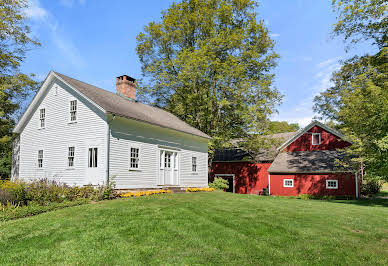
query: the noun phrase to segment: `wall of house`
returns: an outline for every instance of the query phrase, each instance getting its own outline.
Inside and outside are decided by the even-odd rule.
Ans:
[[[179,186],[203,187],[208,185],[208,140],[187,134],[137,121],[123,118],[116,116],[111,123],[110,146],[110,176],[115,181],[117,189],[142,188],[157,188],[159,183],[158,179],[160,168],[160,149],[169,149],[178,153]],[[130,148],[132,146],[140,147],[140,166],[138,170],[129,170]],[[197,173],[192,173],[192,156],[197,157]]]
[[[214,162],[212,165],[212,169],[210,182],[213,181],[216,174],[235,174],[235,193],[246,194],[257,194],[261,191],[268,186],[268,174],[267,169],[270,167],[271,163],[262,163],[240,162]]]
[[[65,84],[54,78],[55,83],[51,83],[45,92],[44,97],[38,104],[29,121],[20,134],[19,169],[19,178],[27,180],[46,178],[73,185],[100,184],[105,181],[106,157],[106,132],[107,128],[105,120],[105,114]],[[98,167],[93,169],[88,169],[88,147],[98,147]],[[70,100],[77,99],[77,123],[69,123],[69,116]],[[75,154],[74,167],[68,168],[68,146],[75,146]],[[46,115],[45,128],[39,129],[39,113],[41,108],[45,108]],[[43,167],[38,169],[38,150],[43,150]]]
[[[337,173],[335,174],[270,174],[270,195],[295,196],[300,194],[321,195],[348,196],[356,197],[356,192],[355,175],[352,173]],[[326,180],[338,180],[338,189],[326,189]],[[284,179],[294,179],[294,187],[284,187],[283,182]]]
[[[287,152],[302,151],[325,150],[334,150],[347,147],[351,145],[349,142],[345,141],[329,132],[318,126],[315,126],[303,134],[297,139],[287,146],[283,151]],[[321,133],[321,145],[312,145],[312,133]]]

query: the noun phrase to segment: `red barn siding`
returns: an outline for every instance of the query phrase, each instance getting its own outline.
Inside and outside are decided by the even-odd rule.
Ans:
[[[270,174],[270,195],[295,196],[300,194],[321,195],[346,196],[356,196],[355,175],[351,173],[340,173],[336,174]],[[326,179],[334,180],[338,180],[338,189],[326,189]],[[294,187],[283,187],[283,179],[294,179]]]
[[[213,181],[215,174],[235,174],[235,193],[246,194],[257,194],[261,191],[268,186],[268,174],[267,169],[270,167],[271,163],[262,163],[240,162],[215,162],[212,164],[211,177],[211,181]]]
[[[304,133],[298,138],[282,150],[287,152],[300,151],[326,150],[334,150],[343,148],[347,147],[351,145],[349,142],[345,141],[333,134],[325,130],[318,126],[311,127],[311,129]],[[321,145],[312,145],[312,137],[311,133],[321,133]]]

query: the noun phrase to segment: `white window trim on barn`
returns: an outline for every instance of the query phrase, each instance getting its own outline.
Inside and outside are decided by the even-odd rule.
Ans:
[[[68,119],[68,123],[77,123],[78,119],[79,111],[78,100],[75,98],[71,98],[69,101],[69,106],[68,115],[69,115]],[[72,107],[73,109],[72,103],[74,103],[75,101],[75,108],[73,111]],[[74,113],[75,118],[76,119],[72,120],[73,114]]]
[[[338,189],[338,180],[326,180],[326,189]],[[335,183],[335,186],[331,186],[331,185],[329,186],[330,181],[331,183]]]
[[[77,149],[75,145],[69,144],[71,145],[68,145],[66,152],[66,168],[69,169],[75,169],[76,155],[76,151]],[[71,166],[69,165],[70,161],[71,154],[70,153],[70,148],[74,148],[73,155],[73,165]]]
[[[313,133],[311,134],[312,136],[312,145],[320,145],[321,143],[321,134],[319,133]],[[318,136],[319,138],[319,139],[318,143],[314,143],[314,136]]]
[[[38,129],[44,129],[46,126],[46,108],[43,106],[42,105],[40,109],[39,107],[39,112],[38,116],[39,114],[38,125]]]
[[[294,187],[294,180],[292,179],[283,179],[283,187]],[[289,182],[291,182],[291,184],[286,184]]]
[[[142,151],[141,145],[137,145],[131,144],[129,145],[128,156],[128,169],[131,170],[137,170],[137,171],[141,170]],[[137,167],[135,167],[131,164],[132,154],[132,149],[138,149],[137,165]],[[136,159],[135,157],[134,159]]]
[[[37,168],[40,170],[43,169],[44,165],[44,151],[43,149],[39,149],[38,152],[37,164]]]

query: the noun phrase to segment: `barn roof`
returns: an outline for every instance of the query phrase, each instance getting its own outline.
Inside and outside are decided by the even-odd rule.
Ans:
[[[282,152],[277,155],[275,159],[272,163],[268,170],[269,173],[320,173],[343,172],[349,172],[350,170],[345,168],[337,163],[337,160],[344,160],[345,157],[343,152],[339,151],[319,150],[321,151],[308,151],[286,152]]]
[[[111,92],[78,80],[56,72],[53,72],[66,83],[80,92],[104,109],[107,112],[127,118],[136,120],[163,127],[206,138],[210,138],[208,135],[197,129],[189,125],[174,115],[162,109],[144,104],[137,101],[131,101]]]

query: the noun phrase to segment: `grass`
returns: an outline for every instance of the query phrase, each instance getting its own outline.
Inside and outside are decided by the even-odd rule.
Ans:
[[[388,199],[388,183],[384,183],[381,190],[376,196],[379,197],[387,197]]]
[[[0,264],[91,264],[95,265],[174,264],[298,264],[388,265],[388,200],[334,201],[305,200],[277,197],[264,197],[217,192],[205,193],[161,195],[99,202],[95,204],[83,205],[45,213],[32,217],[0,223]]]

